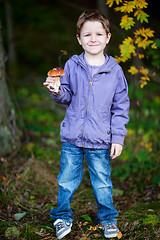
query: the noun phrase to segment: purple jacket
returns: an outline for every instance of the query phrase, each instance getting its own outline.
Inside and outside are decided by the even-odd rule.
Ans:
[[[110,56],[106,56],[106,62],[99,68],[99,72],[92,77],[84,61],[84,52],[80,55],[74,55],[66,62],[64,70],[65,70],[65,75],[61,77],[61,88],[60,95],[51,95],[53,100],[58,103],[67,105],[66,110],[66,115],[61,124],[61,129],[60,134],[62,142],[68,142],[77,146],[81,147],[99,149],[108,149],[111,143],[116,143],[123,144],[127,131],[125,127],[129,120],[128,112],[129,108],[128,88],[127,83],[122,70],[114,58]]]

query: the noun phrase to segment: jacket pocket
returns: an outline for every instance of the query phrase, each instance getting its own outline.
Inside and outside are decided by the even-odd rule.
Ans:
[[[88,135],[91,135],[92,133],[93,141],[101,143],[108,143],[110,142],[111,134],[110,118],[110,114],[109,111],[106,106],[96,106],[98,107],[93,106],[92,111],[89,113],[91,114],[89,120],[88,131],[87,129]]]
[[[108,125],[110,125],[110,110],[108,106],[98,106],[97,108],[96,106],[96,111],[98,115],[100,121],[101,121],[107,124]]]

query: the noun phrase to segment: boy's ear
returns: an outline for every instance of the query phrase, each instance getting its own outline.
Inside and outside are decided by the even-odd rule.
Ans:
[[[108,33],[107,38],[107,45],[109,42],[111,37],[111,33]]]
[[[79,35],[77,33],[76,37],[80,45],[81,45],[81,41]]]

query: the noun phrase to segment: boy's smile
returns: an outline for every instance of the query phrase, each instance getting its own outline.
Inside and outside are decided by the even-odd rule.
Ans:
[[[102,56],[107,43],[109,42],[111,35],[109,32],[108,37],[105,30],[103,27],[102,23],[98,21],[86,21],[82,27],[80,34],[80,36],[77,36],[79,43],[82,47],[87,55],[94,56],[92,55],[100,56],[102,53]]]

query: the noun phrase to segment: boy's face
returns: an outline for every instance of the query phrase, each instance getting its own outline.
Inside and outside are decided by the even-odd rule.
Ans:
[[[87,54],[92,55],[98,55],[102,53],[103,53],[107,43],[109,42],[111,35],[109,32],[108,37],[105,30],[103,27],[102,23],[98,21],[86,21],[83,25],[80,34],[80,36],[77,35],[77,38],[79,43]]]

